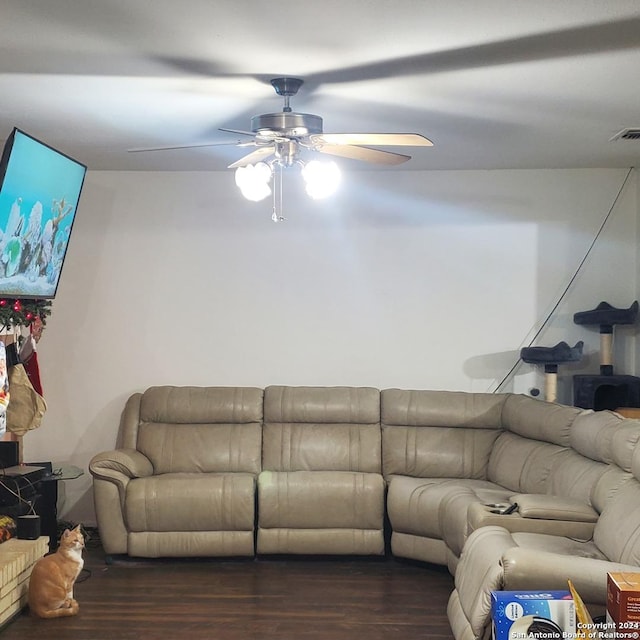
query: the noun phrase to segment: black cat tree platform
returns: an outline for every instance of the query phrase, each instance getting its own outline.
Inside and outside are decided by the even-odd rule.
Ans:
[[[538,346],[521,348],[520,356],[523,361],[531,364],[544,365],[545,377],[545,399],[549,402],[555,402],[557,398],[557,382],[558,366],[563,363],[580,361],[582,357],[583,341],[577,342],[574,347],[570,347],[566,342],[562,341],[552,347],[542,347]]]

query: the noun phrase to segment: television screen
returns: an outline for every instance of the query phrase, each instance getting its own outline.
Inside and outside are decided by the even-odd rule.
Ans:
[[[16,128],[6,142],[0,165],[1,186],[0,191],[0,295],[15,298],[54,298],[67,248],[87,167]]]

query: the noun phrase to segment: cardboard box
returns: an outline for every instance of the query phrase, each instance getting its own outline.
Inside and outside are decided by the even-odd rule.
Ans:
[[[494,640],[525,640],[533,637],[546,640],[560,640],[566,638],[576,638],[576,617],[575,604],[569,591],[492,591],[491,598],[492,631]]]
[[[638,639],[640,631],[640,573],[624,572],[609,572],[607,576],[607,611],[606,616],[607,628],[615,631],[616,638],[629,638]]]

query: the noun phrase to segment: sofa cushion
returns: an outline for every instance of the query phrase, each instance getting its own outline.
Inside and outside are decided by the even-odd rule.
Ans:
[[[487,429],[495,429],[501,427],[501,415],[507,394],[473,393],[449,391],[385,389],[381,393],[381,422],[385,425],[392,425],[442,427],[461,427]]]
[[[338,528],[351,529],[371,529],[382,530],[384,518],[384,482],[381,475],[367,473],[323,471],[309,472],[304,471],[290,472],[263,471],[258,478],[259,527],[264,528],[322,529]]]
[[[325,470],[381,473],[381,437],[379,425],[327,424],[280,424],[265,424],[263,431],[263,468],[275,471],[320,471]]]
[[[151,460],[155,474],[187,472],[238,472],[257,473],[261,470],[262,406],[262,390],[255,388],[225,387],[150,387],[139,399],[139,419],[136,448]],[[131,421],[127,420],[125,428],[131,428]]]
[[[393,475],[403,475],[433,478],[439,477],[446,478],[456,477],[461,478],[486,479],[488,463],[492,448],[501,431],[495,429],[444,427],[389,426],[384,424],[382,433],[383,473],[386,477]]]
[[[126,486],[125,515],[129,530],[134,532],[153,531],[157,532],[180,531],[250,531],[254,529],[255,513],[255,477],[251,474],[174,473],[134,479]]]
[[[392,476],[387,495],[387,508],[393,531],[442,539],[445,531],[445,521],[454,519],[458,522],[466,522],[466,511],[468,507],[468,500],[488,503],[504,501],[513,493],[488,481],[482,480],[447,478],[413,478],[405,476]],[[459,513],[452,511],[453,503],[460,501]]]
[[[552,466],[555,458],[561,455],[567,449],[557,445],[524,437],[508,431],[501,434],[496,441],[490,456],[488,470],[488,480],[515,492],[528,493],[546,493]]]
[[[570,434],[570,446],[578,453],[593,460],[608,463],[613,463],[612,446],[611,442],[616,428],[621,422],[620,416],[609,411],[600,411],[586,410],[577,416]]]
[[[144,423],[139,426],[138,450],[150,460],[154,469],[154,474],[185,472],[246,472],[258,474],[261,467],[261,442],[262,434],[260,426],[256,424],[180,424]]]
[[[263,429],[263,469],[275,471],[348,471],[370,473],[381,473],[381,444],[379,391],[369,388],[341,387],[294,387],[272,386],[265,389],[265,423]]]
[[[640,566],[640,483],[635,478],[631,478],[620,487],[603,509],[594,531],[594,542],[610,561]]]
[[[612,500],[619,488],[634,476],[630,473],[624,471],[615,465],[609,465],[607,470],[601,476],[591,490],[590,502],[600,514],[611,499]]]
[[[151,387],[144,392],[140,400],[139,418],[141,422],[149,422],[179,424],[226,424],[261,423],[263,415],[263,390],[255,387],[230,387],[158,386]]]
[[[570,498],[582,502],[587,506],[592,505],[592,492],[593,488],[604,474],[610,469],[610,465],[587,458],[569,448],[553,456],[549,480],[546,484],[546,493],[562,497]]]
[[[374,388],[364,387],[298,387],[273,385],[266,388],[264,394],[264,422],[269,423],[335,423],[374,424],[380,422],[380,391]]]
[[[502,424],[504,428],[523,437],[551,443],[566,447],[570,445],[570,433],[572,424],[582,410],[577,408],[558,404],[553,404],[527,396],[518,394],[511,394],[506,399],[502,414]]]
[[[634,454],[639,450],[638,444],[640,441],[640,421],[636,420],[625,420],[616,428],[611,441],[611,446],[613,462],[626,471],[632,472]]]

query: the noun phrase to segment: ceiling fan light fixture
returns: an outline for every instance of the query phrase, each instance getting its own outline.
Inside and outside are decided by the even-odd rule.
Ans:
[[[236,184],[245,198],[251,201],[257,202],[262,200],[269,196],[272,192],[269,185],[272,175],[271,167],[266,162],[259,162],[254,165],[249,165],[238,167],[235,173],[235,178]]]
[[[334,194],[338,188],[341,181],[341,173],[337,164],[333,161],[323,162],[316,160],[312,160],[303,166],[301,173],[306,185],[306,191],[309,196],[314,199],[323,199]]]

